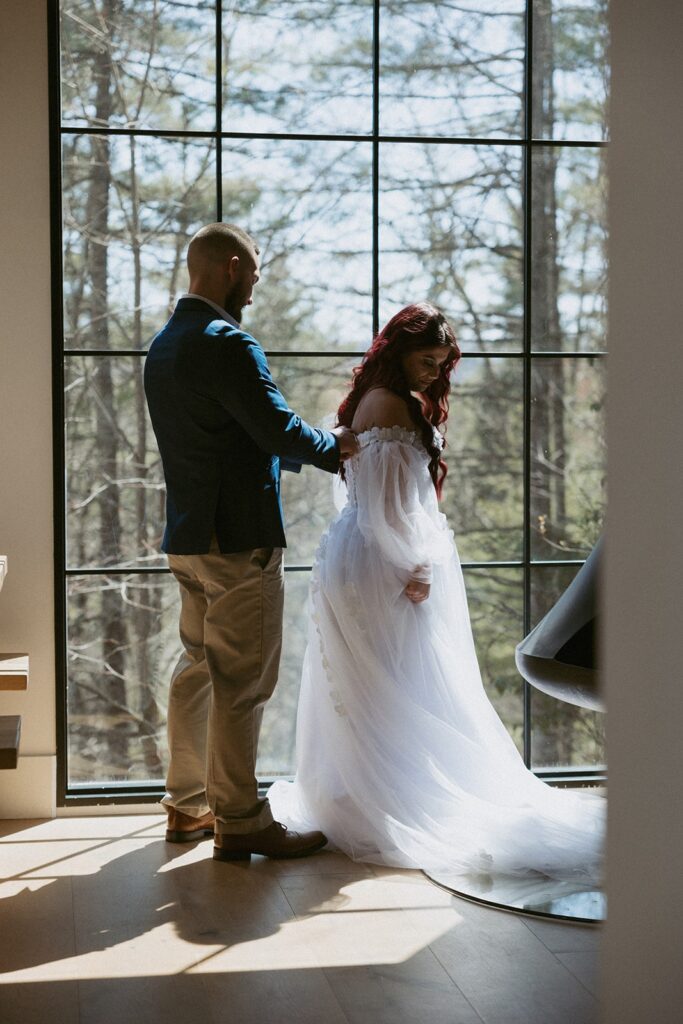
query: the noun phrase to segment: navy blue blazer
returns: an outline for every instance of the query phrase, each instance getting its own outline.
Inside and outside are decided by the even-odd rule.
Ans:
[[[339,444],[333,433],[312,427],[291,410],[272,379],[264,351],[251,335],[221,318],[209,304],[194,298],[181,298],[169,321],[153,340],[144,367],[144,385],[151,419],[161,455],[167,491],[167,523],[161,550],[171,554],[207,554],[214,529],[221,552],[232,553],[257,547],[286,547],[280,492],[280,461],[313,465],[333,473],[339,468]]]

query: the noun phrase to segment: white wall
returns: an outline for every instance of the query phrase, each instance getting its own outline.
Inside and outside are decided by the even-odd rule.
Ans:
[[[612,40],[613,86],[611,166],[611,325],[608,404],[609,496],[606,596],[606,638],[609,766],[608,911],[603,971],[604,1019],[607,1024],[670,1024],[683,1015],[683,672],[683,264],[683,4],[678,0],[612,0]]]
[[[9,573],[0,596],[0,652],[28,652],[30,659],[29,689],[24,693],[0,693],[0,714],[22,715],[21,755],[18,770],[0,772],[0,817],[48,816],[54,813],[55,725],[54,627],[53,622],[52,431],[48,139],[46,0],[2,0],[0,7],[0,137],[1,155],[0,242],[0,289],[2,308],[0,323],[0,553],[9,555]]]

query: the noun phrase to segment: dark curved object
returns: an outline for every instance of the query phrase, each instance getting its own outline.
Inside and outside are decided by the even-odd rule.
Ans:
[[[606,917],[606,897],[601,888],[570,881],[539,876],[518,877],[502,875],[459,875],[455,873],[423,870],[423,874],[434,884],[458,897],[481,905],[535,917],[565,920],[598,926]]]
[[[599,676],[596,647],[597,631],[597,593],[603,540],[601,538],[571,584],[549,612],[516,648],[515,655],[517,667],[525,679],[536,688],[553,697],[595,711],[605,711],[599,688]]]

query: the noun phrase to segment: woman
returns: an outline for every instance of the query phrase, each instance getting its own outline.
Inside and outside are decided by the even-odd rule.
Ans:
[[[354,859],[395,866],[466,872],[541,873],[590,881],[600,877],[605,801],[593,794],[550,788],[528,771],[484,692],[472,637],[465,589],[456,546],[437,503],[447,468],[441,458],[451,373],[461,355],[451,327],[438,309],[425,302],[403,308],[383,329],[355,372],[351,389],[339,408],[338,421],[357,431],[361,451],[344,464],[348,502],[323,536],[312,574],[308,647],[305,655],[297,723],[297,773],[293,783],[278,780],[268,794],[275,818],[295,827],[323,829],[331,845]]]

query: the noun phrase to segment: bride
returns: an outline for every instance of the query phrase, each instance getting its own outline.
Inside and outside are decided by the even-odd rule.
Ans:
[[[601,872],[605,801],[595,794],[550,788],[529,771],[485,694],[474,648],[462,572],[454,538],[437,506],[446,470],[442,454],[451,374],[460,356],[452,328],[439,310],[425,302],[407,306],[388,322],[354,372],[353,383],[338,412],[338,421],[357,432],[360,451],[343,465],[348,501],[323,536],[316,555],[310,590],[310,620],[297,719],[297,769],[294,781],[277,780],[267,794],[275,817],[289,826],[323,830],[330,845],[354,859],[392,866],[467,873],[542,874],[579,880],[598,880]]]

